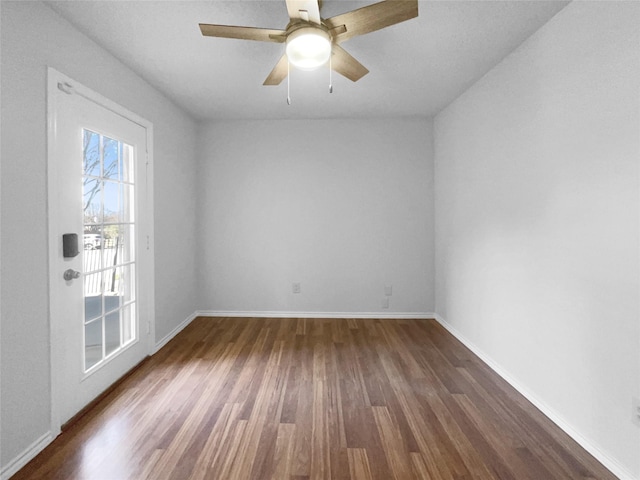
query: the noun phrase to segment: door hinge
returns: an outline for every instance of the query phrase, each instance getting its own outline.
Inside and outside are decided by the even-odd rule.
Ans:
[[[146,249],[149,250],[150,248],[150,237],[148,234],[146,237]]]

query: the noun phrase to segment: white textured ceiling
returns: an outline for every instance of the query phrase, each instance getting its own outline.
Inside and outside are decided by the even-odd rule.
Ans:
[[[419,17],[382,30],[348,40],[341,45],[369,69],[370,73],[355,84],[335,73],[333,77],[334,93],[328,94],[329,74],[326,68],[311,72],[291,71],[291,106],[286,103],[287,81],[276,87],[264,87],[262,83],[283,52],[283,45],[242,40],[202,37],[197,23],[225,24],[284,29],[289,21],[284,0],[250,1],[95,1],[48,1],[48,5],[196,118],[202,120],[249,118],[259,119],[406,116],[429,116],[435,114],[458,96],[544,24],[568,3],[563,1],[451,1],[419,1]],[[321,15],[326,18],[374,3],[369,1],[324,0]]]

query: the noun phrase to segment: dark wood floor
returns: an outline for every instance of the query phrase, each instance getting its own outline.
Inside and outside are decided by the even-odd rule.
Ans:
[[[134,373],[15,476],[14,480],[39,478],[54,479],[120,480],[133,479],[380,479],[514,479],[521,480],[612,479],[616,478],[433,320],[258,319],[198,318],[169,344]]]

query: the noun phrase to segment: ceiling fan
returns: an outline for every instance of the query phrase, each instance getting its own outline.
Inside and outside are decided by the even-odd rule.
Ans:
[[[281,43],[286,43],[285,52],[262,85],[278,85],[288,76],[289,64],[304,70],[312,70],[330,61],[330,68],[355,82],[370,71],[339,45],[352,37],[375,31],[410,19],[418,16],[418,0],[386,0],[326,19],[320,16],[321,0],[285,0],[290,20],[285,30],[223,25],[199,24],[203,36],[219,37]]]

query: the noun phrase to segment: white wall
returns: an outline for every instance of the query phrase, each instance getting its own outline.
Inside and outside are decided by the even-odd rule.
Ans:
[[[432,125],[425,119],[397,119],[380,121],[350,120],[264,121],[216,123],[203,126],[200,135],[199,196],[200,306],[202,310],[277,312],[382,312],[420,313],[433,311],[433,198]],[[389,310],[381,309],[385,283],[393,285]],[[292,294],[292,282],[301,282],[301,294]]]
[[[194,311],[195,302],[195,195],[195,123],[184,113],[104,50],[90,41],[40,2],[3,2],[1,32],[1,99],[2,219],[1,282],[2,292],[1,319],[1,447],[0,467],[4,467],[50,430],[50,416],[47,229],[46,154],[46,67],[51,66],[152,122],[154,126],[155,176],[156,338],[161,339]]]
[[[436,310],[448,324],[524,389],[556,418],[601,454],[622,478],[640,478],[640,429],[631,423],[631,398],[640,395],[639,225],[640,53],[640,4],[636,2],[573,2],[435,119],[436,237]]]

